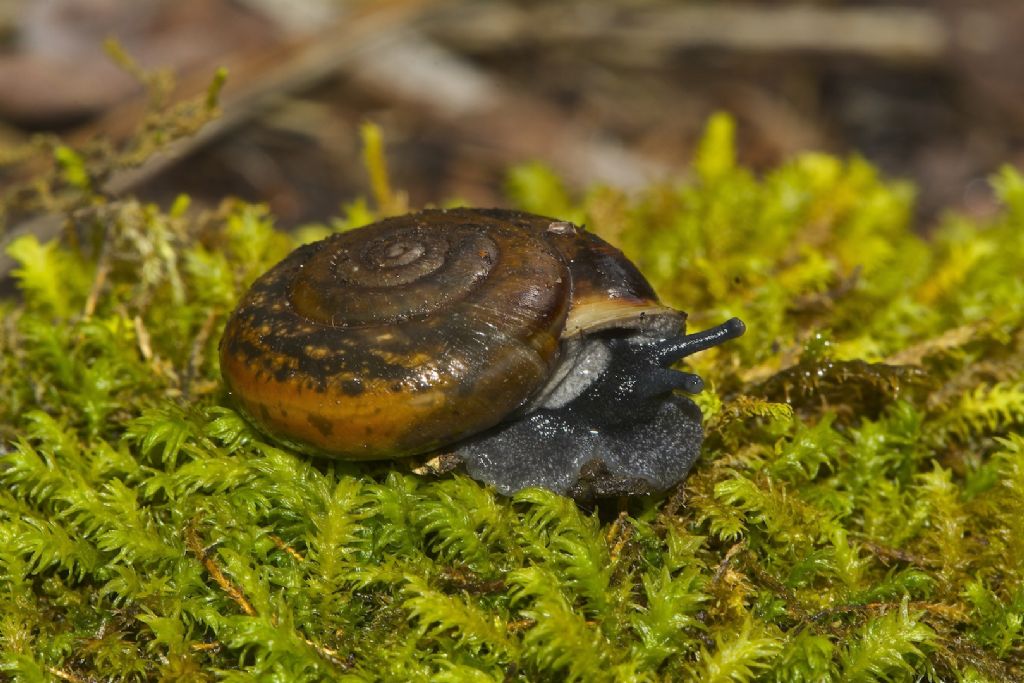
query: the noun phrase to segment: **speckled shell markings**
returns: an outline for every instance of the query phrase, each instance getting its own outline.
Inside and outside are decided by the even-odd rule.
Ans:
[[[570,302],[570,279],[564,261],[544,238],[486,214],[458,210],[425,212],[388,220],[299,248],[257,280],[229,320],[221,344],[221,371],[234,398],[259,427],[281,440],[320,453],[354,459],[375,459],[425,452],[490,427],[521,405],[545,380],[557,360],[559,340]]]

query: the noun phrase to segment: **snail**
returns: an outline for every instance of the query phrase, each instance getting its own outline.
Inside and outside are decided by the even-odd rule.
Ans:
[[[303,452],[349,460],[378,460],[446,451],[461,461],[469,475],[508,494],[533,485],[581,499],[660,492],[683,479],[698,456],[703,434],[698,406],[673,390],[696,393],[703,389],[700,377],[668,368],[683,357],[742,335],[746,327],[736,318],[701,333],[685,334],[686,314],[661,304],[641,272],[616,248],[570,222],[509,210],[464,208],[426,211],[385,220],[300,247],[255,281],[228,320],[220,345],[220,364],[227,388],[248,419],[262,432]]]

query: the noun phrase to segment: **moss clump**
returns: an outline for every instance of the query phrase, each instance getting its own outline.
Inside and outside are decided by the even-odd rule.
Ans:
[[[689,479],[668,497],[630,501],[616,519],[580,509],[569,500],[533,489],[506,500],[466,477],[425,478],[398,467],[314,462],[268,443],[231,409],[218,380],[216,345],[223,322],[247,284],[295,245],[260,207],[231,202],[199,220],[132,201],[99,203],[88,174],[54,180],[78,207],[60,244],[22,237],[9,246],[21,298],[0,303],[0,674],[14,680],[256,680],[681,680],[726,681],[921,680],[1016,681],[1024,675],[1024,178],[1007,167],[993,181],[1005,210],[982,225],[952,215],[930,242],[910,231],[913,188],[884,181],[867,162],[806,154],[759,179],[734,163],[730,121],[713,119],[689,183],[654,186],[634,198],[603,187],[576,202],[543,168],[524,167],[511,174],[510,195],[521,208],[579,220],[627,250],[667,301],[690,312],[696,328],[738,314],[750,328],[741,340],[693,359],[709,386],[700,399],[709,425],[705,453]],[[345,226],[374,218],[364,204],[354,204]]]

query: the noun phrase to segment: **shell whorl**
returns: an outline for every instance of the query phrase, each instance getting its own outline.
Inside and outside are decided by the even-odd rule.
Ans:
[[[431,450],[492,426],[522,404],[543,384],[557,361],[560,335],[570,306],[572,282],[566,261],[541,232],[510,222],[507,215],[465,209],[423,212],[392,219],[301,247],[256,281],[227,324],[221,344],[221,368],[229,388],[255,424],[280,439],[321,453],[356,459],[393,457]]]
[[[372,230],[372,236],[360,230],[334,236],[304,264],[302,277],[295,280],[290,295],[297,314],[319,323],[339,327],[396,324],[447,309],[468,296],[494,271],[500,249],[490,235],[470,225],[454,224],[443,230],[415,223],[391,221]]]

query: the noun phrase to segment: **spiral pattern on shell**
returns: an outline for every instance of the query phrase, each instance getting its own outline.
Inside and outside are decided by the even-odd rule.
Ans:
[[[375,459],[428,451],[490,427],[522,405],[543,384],[557,361],[560,337],[570,307],[572,280],[566,260],[544,234],[552,220],[507,212],[452,210],[424,212],[391,219],[301,247],[257,280],[229,320],[221,344],[221,369],[230,390],[256,425],[283,441],[307,450],[354,459]]]

